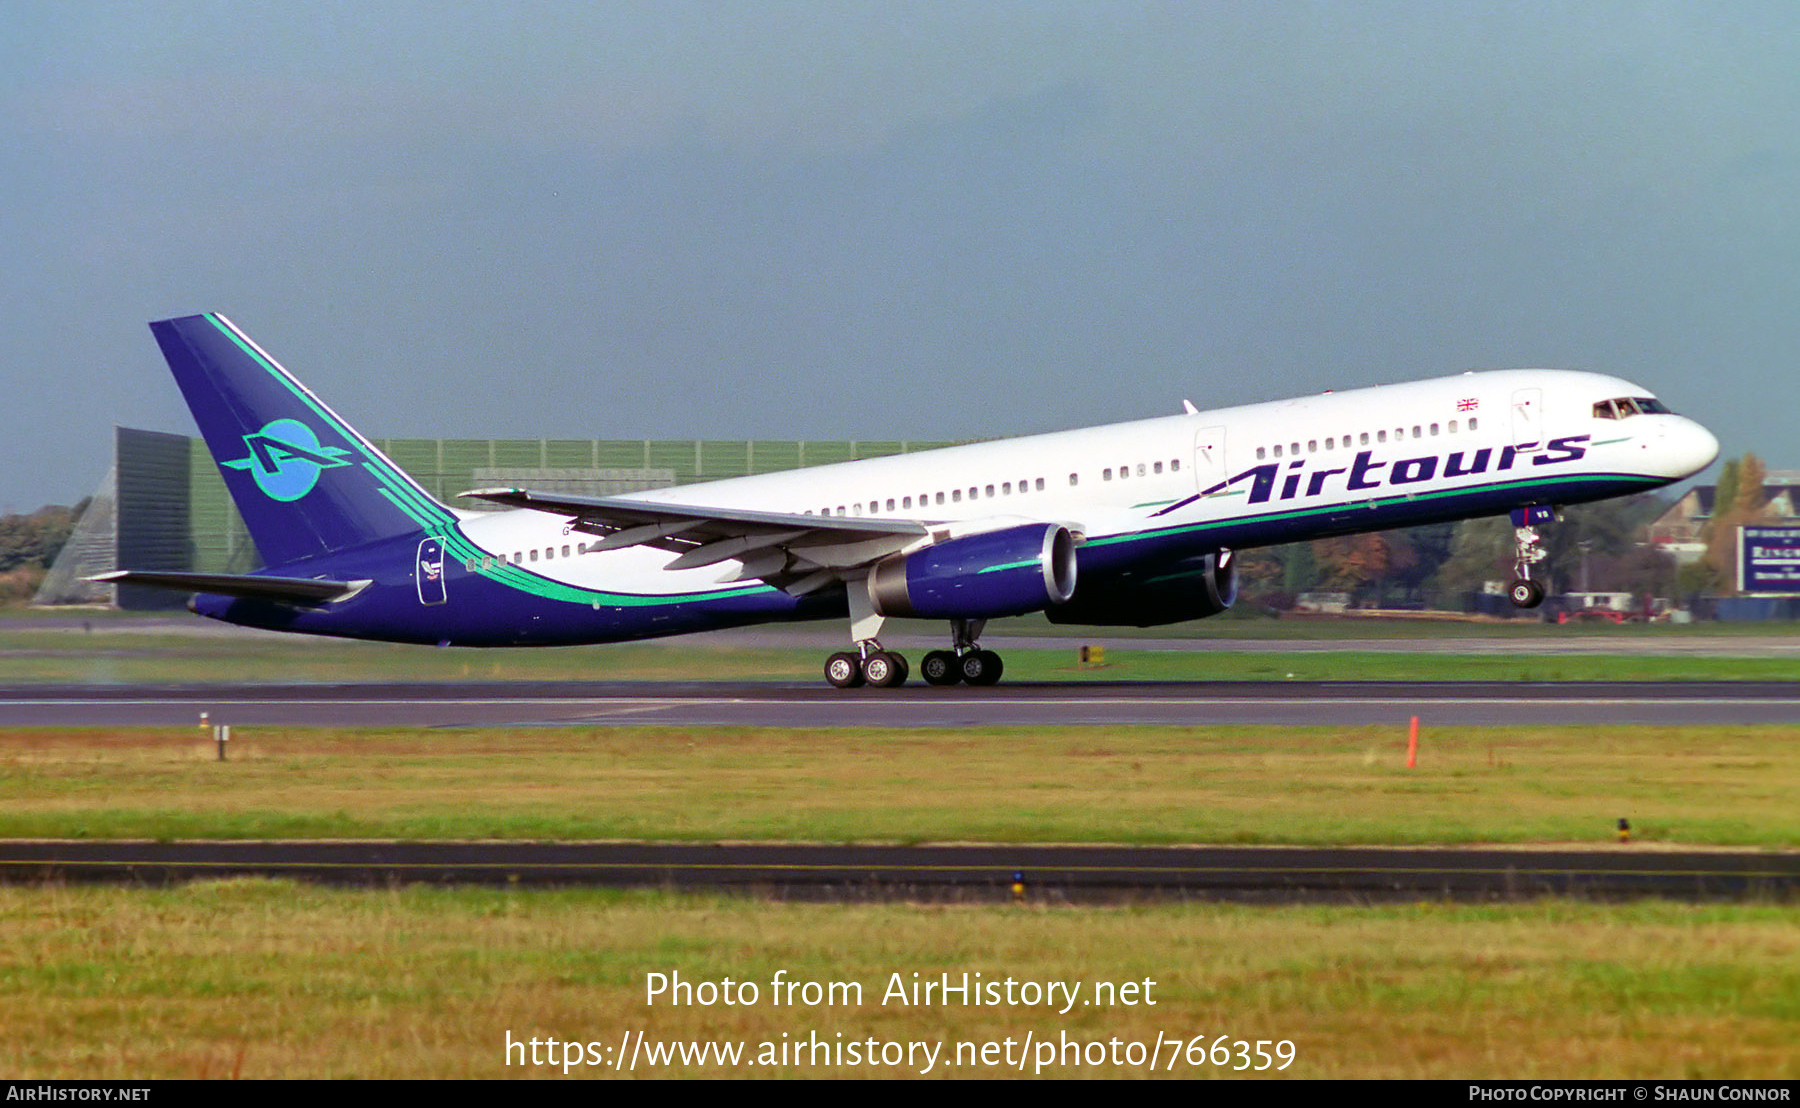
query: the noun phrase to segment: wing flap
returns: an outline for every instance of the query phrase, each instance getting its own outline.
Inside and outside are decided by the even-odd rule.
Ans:
[[[707,539],[728,538],[795,530],[824,535],[866,538],[882,535],[927,536],[931,531],[922,521],[868,517],[820,516],[668,503],[619,497],[586,497],[574,495],[540,493],[522,489],[490,488],[465,491],[458,496],[570,516],[592,533],[611,535],[634,528],[692,524],[684,533]]]
[[[507,488],[483,488],[459,495],[568,517],[568,529],[602,537],[590,550],[605,551],[643,545],[677,554],[665,568],[677,572],[735,560],[739,565],[724,580],[761,580],[776,587],[814,592],[844,574],[932,537],[933,529],[919,520],[796,514],[668,503],[624,497],[590,497]]]

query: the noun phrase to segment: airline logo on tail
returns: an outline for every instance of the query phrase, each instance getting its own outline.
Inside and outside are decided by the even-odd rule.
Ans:
[[[315,431],[294,419],[278,419],[268,423],[258,432],[243,436],[249,454],[245,457],[221,463],[227,468],[250,471],[259,489],[273,500],[288,502],[302,498],[315,488],[322,470],[351,464],[344,457],[351,452],[343,448],[322,446]]]

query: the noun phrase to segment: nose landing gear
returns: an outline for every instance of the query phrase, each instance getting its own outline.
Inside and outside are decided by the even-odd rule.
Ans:
[[[1542,537],[1532,525],[1556,519],[1555,508],[1535,506],[1512,510],[1515,544],[1515,577],[1508,589],[1509,600],[1516,608],[1529,609],[1538,607],[1545,598],[1546,592],[1542,584],[1532,578],[1530,568],[1548,555],[1541,547]]]

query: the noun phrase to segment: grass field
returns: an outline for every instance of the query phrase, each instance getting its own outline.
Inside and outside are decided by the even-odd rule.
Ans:
[[[633,728],[314,731],[235,728],[228,764],[194,730],[0,731],[0,837],[169,838],[363,837],[931,842],[1363,843],[1608,842],[1620,817],[1629,818],[1639,841],[1780,848],[1800,847],[1800,727],[1433,728],[1427,713],[1417,770],[1404,768],[1405,728],[1158,727],[1041,729],[827,730]]]
[[[506,650],[452,649],[267,635],[172,635],[99,629],[90,633],[62,629],[51,631],[0,630],[0,685],[212,682],[321,683],[401,681],[630,680],[819,681],[827,646],[723,646],[707,640],[583,647]],[[1437,680],[1530,681],[1591,680],[1800,680],[1800,651],[1764,649],[1769,639],[1743,638],[1744,651],[1668,655],[1624,650],[1618,653],[1531,653],[1533,642],[1548,641],[1534,635],[1517,638],[1517,649],[1502,653],[1406,652],[1346,649],[1334,651],[1232,651],[1212,642],[1206,650],[1132,650],[1129,638],[1109,646],[1105,667],[1083,667],[1072,649],[1036,649],[1029,638],[991,643],[1005,652],[1007,681],[1272,680],[1411,680],[1425,674]],[[1594,642],[1684,641],[1597,637]]]
[[[1269,906],[1166,904],[1126,907],[811,905],[665,893],[417,888],[358,892],[248,879],[169,888],[0,887],[0,1074],[23,1077],[561,1077],[561,1069],[506,1066],[505,1036],[616,1044],[640,1032],[652,1041],[782,1043],[805,1039],[932,1043],[942,1051],[934,1076],[1018,1073],[954,1061],[959,1045],[1066,1036],[1077,1042],[1289,1041],[1296,1059],[1281,1075],[1316,1078],[1800,1078],[1800,912],[1792,905],[1591,904],[1554,900],[1505,905]],[[1630,818],[1639,850],[1665,844],[1800,848],[1800,727],[1435,728],[1426,712],[1419,768],[1405,770],[1403,721],[1390,728],[1237,727],[905,730],[632,729],[320,730],[235,728],[229,764],[193,730],[0,729],[0,837],[326,837],[880,841],[1609,844],[1617,818]],[[818,679],[819,649],[652,645],[545,651],[469,652],[285,639],[146,635],[125,620],[93,630],[0,631],[0,682],[622,679]],[[1439,678],[1800,678],[1800,665],[1747,636],[1744,657],[1529,654],[1546,629],[1519,626],[1465,633],[1518,638],[1511,655],[1110,651],[1108,669],[1078,671],[1069,652],[1008,647],[1008,679]],[[993,980],[1155,981],[1153,1007],[883,1006],[886,980],[968,972]],[[923,1068],[919,1058],[869,1067],[642,1062],[636,1075],[903,1076]],[[645,1004],[647,974],[762,983],[758,1004],[708,1007]],[[777,970],[794,979],[861,983],[863,1004],[813,1009],[773,1006],[767,989]],[[1233,1076],[1224,1070],[1162,1047],[1158,1075]],[[1141,1075],[1147,1065],[1106,1063],[1046,1069],[1059,1077]],[[1258,639],[1294,621],[1233,622]],[[1688,629],[1580,629],[1598,637]],[[1327,623],[1303,637],[1339,637]]]
[[[656,1042],[717,1040],[782,1043],[782,1037],[936,1043],[953,1060],[957,1044],[1036,1040],[1266,1039],[1294,1044],[1285,1077],[1800,1078],[1800,933],[1791,910],[1761,906],[1593,905],[1557,901],[1490,907],[1432,904],[1355,908],[1194,905],[1096,909],[796,905],[660,894],[411,889],[377,893],[333,891],[264,881],[224,881],[166,890],[0,888],[0,1071],[14,1077],[556,1077],[560,1069],[505,1066],[505,1036],[617,1044],[628,1030]],[[993,980],[1083,982],[1149,982],[1153,1005],[1046,1007],[882,1004],[889,978],[967,973]],[[760,982],[758,1003],[708,1007],[646,1004],[647,975],[655,971],[697,981]],[[924,1068],[915,1063],[869,1067],[640,1064],[637,1076],[697,1074],[904,1076]],[[811,1008],[773,1005],[769,983],[778,969],[797,981],[859,982],[863,1003]],[[1147,1065],[1080,1065],[1063,1055],[1062,1077],[1145,1073]],[[1183,1077],[1236,1076],[1214,1064],[1170,1063],[1166,1047],[1157,1071]],[[1016,1070],[968,1065],[935,1068],[936,1076],[1005,1075]]]

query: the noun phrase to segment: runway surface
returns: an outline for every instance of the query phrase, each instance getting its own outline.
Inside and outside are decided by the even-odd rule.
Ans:
[[[1519,726],[1618,724],[1715,725],[1800,722],[1800,682],[1105,682],[1006,684],[992,688],[910,686],[891,690],[835,690],[820,684],[603,682],[564,682],[315,685],[51,686],[0,688],[0,726],[193,726],[204,711],[212,722],[244,726],[392,727],[664,725],[668,726],[901,727],[1266,724],[1271,725],[1361,725],[1394,723],[1415,714],[1432,724]]]
[[[1545,895],[1790,900],[1800,891],[1800,853],[1674,852],[1625,845],[1606,850],[936,845],[932,846],[473,842],[156,842],[0,841],[0,879],[12,881],[101,881],[150,884],[245,875],[283,877],[343,885],[444,884],[620,886],[742,891],[804,899],[1104,900],[1134,895],[1204,899],[1294,900],[1411,898],[1512,899]]]

